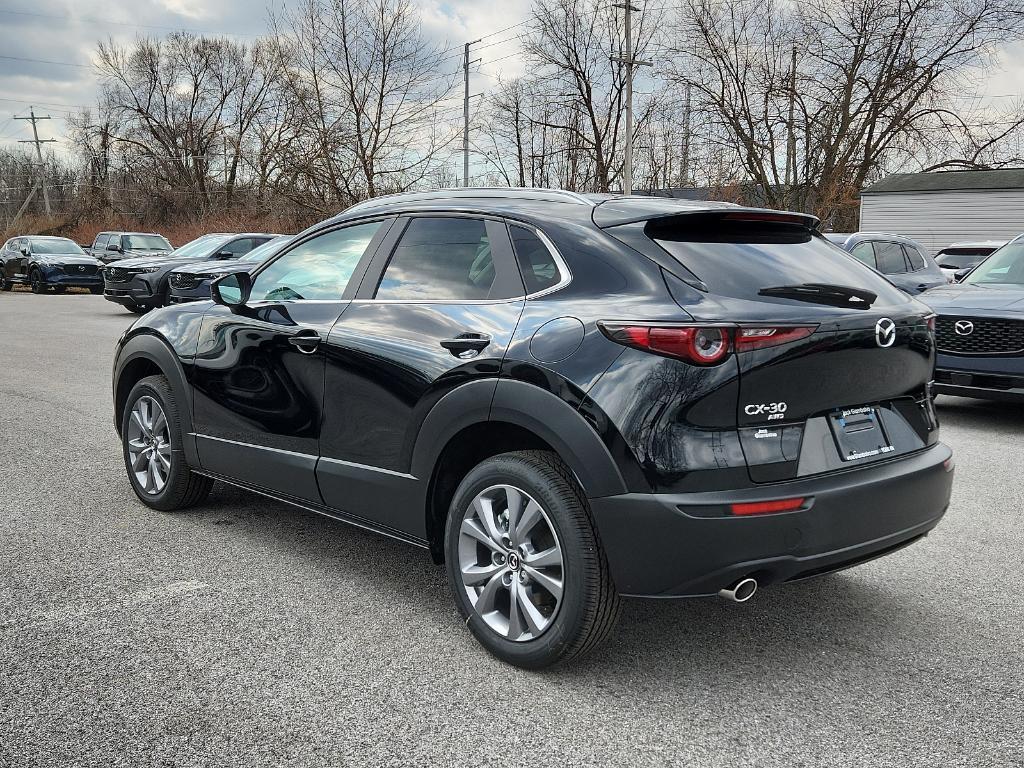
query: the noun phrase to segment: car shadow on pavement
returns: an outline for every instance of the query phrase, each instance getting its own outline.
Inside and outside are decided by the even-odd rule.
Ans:
[[[576,678],[611,680],[655,674],[666,676],[675,686],[698,684],[705,675],[731,667],[730,675],[745,675],[755,679],[783,673],[806,674],[815,664],[857,665],[865,654],[901,648],[904,638],[928,636],[930,623],[944,621],[912,598],[911,587],[898,588],[855,570],[798,583],[776,585],[760,591],[750,602],[739,605],[716,598],[624,601],[620,621],[609,641],[587,657],[544,673],[566,683]],[[335,582],[364,584],[390,603],[382,610],[392,615],[420,615],[424,622],[463,633],[447,584],[444,569],[433,564],[428,554],[407,544],[219,484],[207,503],[188,516],[191,526],[232,525],[231,536],[247,538],[245,551],[273,548],[273,556],[297,563],[303,578],[322,582],[314,588],[329,590]]]
[[[961,426],[974,427],[986,430],[1012,431],[1016,432],[1024,428],[1024,403],[1003,402],[947,396],[940,396],[936,402],[936,408],[940,423],[947,422]]]

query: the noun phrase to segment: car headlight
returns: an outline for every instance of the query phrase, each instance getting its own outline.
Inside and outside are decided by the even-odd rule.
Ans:
[[[159,271],[164,268],[157,266],[151,267],[145,267],[140,270],[143,273],[154,273]]]

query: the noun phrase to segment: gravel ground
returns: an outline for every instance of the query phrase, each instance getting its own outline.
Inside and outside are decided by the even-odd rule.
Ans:
[[[179,515],[151,512],[135,500],[126,481],[110,413],[110,365],[114,341],[133,316],[97,296],[36,296],[18,291],[0,296],[0,765],[434,765],[953,766],[1023,766],[1024,610],[1017,589],[1024,560],[1022,408],[941,397],[944,440],[954,447],[959,461],[953,503],[943,523],[925,540],[892,556],[810,583],[766,589],[745,606],[714,600],[626,603],[617,632],[595,655],[552,672],[529,673],[504,666],[483,652],[459,622],[440,570],[420,550],[220,485],[201,509]]]

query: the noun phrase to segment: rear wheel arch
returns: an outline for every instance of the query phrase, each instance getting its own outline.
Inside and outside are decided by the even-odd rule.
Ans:
[[[617,465],[598,435],[574,407],[557,396],[532,384],[504,379],[496,383],[475,382],[456,389],[439,402],[424,421],[413,455],[412,472],[415,477],[429,478],[425,494],[425,531],[433,556],[439,563],[443,557],[444,528],[450,503],[461,480],[473,467],[492,456],[515,451],[540,450],[554,453],[569,467],[587,497],[595,497],[625,493],[627,489]]]

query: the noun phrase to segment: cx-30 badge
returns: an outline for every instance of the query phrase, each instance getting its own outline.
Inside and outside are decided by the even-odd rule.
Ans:
[[[895,341],[896,337],[896,325],[894,321],[888,318],[881,318],[876,322],[875,329],[875,335],[877,346],[884,348],[891,347]]]
[[[962,320],[956,322],[954,325],[954,330],[957,335],[966,336],[972,334],[974,330],[974,324],[970,321]]]

